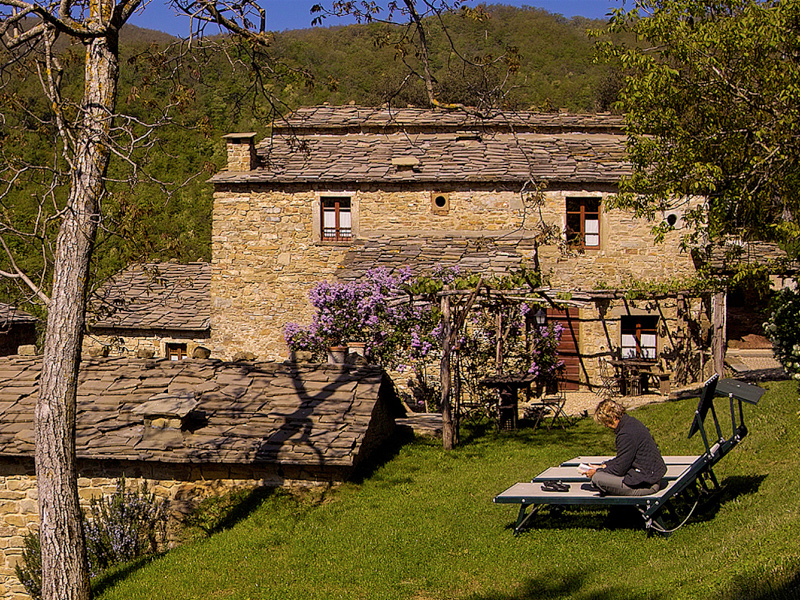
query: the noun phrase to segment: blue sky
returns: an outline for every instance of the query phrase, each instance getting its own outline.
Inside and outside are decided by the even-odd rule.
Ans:
[[[330,5],[331,1],[319,0],[260,0],[260,5],[267,10],[267,29],[274,31],[310,27],[311,22],[310,7],[316,4]],[[618,8],[624,0],[530,0],[526,1],[498,0],[494,2],[490,0],[486,4],[496,3],[517,6],[530,6],[544,9],[552,13],[562,14],[566,17],[581,16],[592,18],[603,18],[613,8]],[[176,17],[168,5],[167,0],[151,0],[130,22],[135,25],[166,32],[178,36],[188,34],[188,18]],[[333,19],[327,19],[329,25],[346,24]],[[472,6],[480,2],[467,2]]]

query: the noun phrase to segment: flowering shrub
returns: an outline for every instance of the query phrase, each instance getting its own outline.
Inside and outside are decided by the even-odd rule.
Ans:
[[[41,581],[42,575],[41,552],[40,540],[38,535],[33,533],[28,533],[24,538],[24,547],[22,557],[22,565],[18,563],[15,567],[16,576],[24,587],[33,600],[41,600]]]
[[[527,371],[534,375],[540,383],[547,383],[553,381],[564,364],[559,358],[557,350],[563,333],[563,327],[561,323],[551,323],[541,326],[537,326],[529,333],[530,355],[530,366]]]
[[[472,289],[477,283],[478,275],[461,273],[458,266],[439,267],[431,275],[413,278],[408,270],[392,275],[384,268],[369,270],[361,280],[352,282],[319,282],[308,294],[315,311],[312,322],[306,326],[289,322],[284,329],[284,339],[291,350],[310,350],[319,359],[329,346],[341,345],[348,341],[364,341],[365,355],[370,362],[402,372],[409,370],[415,375],[409,384],[416,405],[435,409],[439,391],[438,370],[429,368],[441,355],[443,325],[436,294],[447,286],[451,289]],[[527,331],[526,322],[530,308],[525,304],[511,303],[483,306],[471,311],[466,330],[457,344],[460,374],[464,378],[466,394],[477,398],[492,393],[479,382],[496,369],[496,347],[499,335],[503,338],[504,372],[532,372],[543,384],[551,381],[563,363],[556,354],[562,331],[561,324],[553,324]],[[505,289],[516,288],[532,280],[530,274],[526,272],[493,281],[491,286]],[[421,303],[397,301],[405,294],[412,297],[425,297],[429,301]],[[497,331],[497,314],[502,316],[503,331]]]
[[[115,493],[108,498],[92,498],[84,526],[88,559],[91,577],[95,577],[110,567],[158,551],[158,541],[165,538],[167,514],[167,503],[156,499],[154,493],[149,493],[145,482],[139,489],[126,490],[125,477],[118,479]]]
[[[139,490],[126,491],[125,477],[118,479],[115,493],[107,499],[93,497],[90,501],[89,515],[84,514],[84,529],[90,577],[95,578],[108,568],[157,551],[159,541],[165,539],[167,514],[167,502],[157,500],[154,494],[149,493],[144,482]],[[42,575],[40,538],[37,534],[30,533],[24,537],[23,566],[16,565],[16,576],[34,600],[41,600],[41,579]]]
[[[369,270],[361,280],[349,282],[318,282],[309,293],[309,299],[316,312],[309,327],[289,322],[284,329],[284,338],[290,349],[317,352],[331,346],[342,345],[348,341],[364,341],[366,345],[365,352],[368,356],[380,354],[396,332],[397,325],[412,317],[408,306],[395,306],[390,303],[402,290],[404,285],[411,277],[409,270],[404,270],[393,276],[384,268]]]
[[[291,350],[298,351],[307,351],[318,357],[325,351],[323,340],[318,337],[315,332],[310,326],[305,327],[293,322],[285,324],[284,331],[284,339],[287,345]]]
[[[764,325],[765,332],[772,343],[775,356],[781,363],[786,371],[793,374],[794,379],[800,380],[800,292],[786,288],[777,295],[773,302],[773,311],[769,319]]]

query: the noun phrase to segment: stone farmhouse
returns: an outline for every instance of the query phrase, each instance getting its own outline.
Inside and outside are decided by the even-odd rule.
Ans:
[[[363,365],[314,365],[289,362],[281,331],[287,322],[311,320],[308,290],[321,279],[353,280],[374,266],[425,273],[437,266],[459,265],[464,271],[495,275],[537,263],[550,284],[549,296],[569,301],[549,308],[544,315],[565,325],[562,347],[569,389],[591,389],[598,384],[600,357],[637,355],[660,363],[674,385],[701,379],[711,358],[705,349],[725,338],[718,325],[725,303],[708,295],[673,291],[630,295],[631,282],[672,283],[696,271],[690,255],[679,252],[676,231],[660,246],[653,243],[649,224],[606,204],[628,169],[621,119],[610,115],[503,113],[479,119],[464,111],[323,106],[299,110],[272,126],[270,136],[256,144],[255,134],[227,135],[228,167],[215,176],[212,263],[134,265],[99,290],[91,304],[85,353],[78,384],[77,447],[81,499],[111,493],[119,476],[146,481],[180,513],[205,495],[240,486],[301,485],[342,481],[373,459],[392,434],[403,408],[392,382],[380,368]],[[33,420],[41,358],[14,356],[0,361],[0,597],[23,597],[13,569],[22,552],[22,536],[38,522],[33,461]],[[562,233],[558,243],[539,244],[538,231],[554,224]],[[680,225],[681,213],[663,216]]]
[[[286,322],[311,320],[307,291],[319,280],[356,278],[371,266],[406,267],[422,273],[436,265],[459,265],[466,270],[493,274],[537,261],[555,294],[574,299],[568,307],[549,309],[548,318],[563,321],[567,333],[562,341],[570,389],[591,387],[597,383],[599,356],[637,355],[661,361],[675,383],[697,381],[708,367],[714,317],[723,308],[708,296],[676,292],[648,294],[632,301],[628,292],[631,282],[671,283],[696,272],[691,256],[678,250],[678,232],[671,232],[664,243],[655,245],[648,223],[621,210],[609,209],[605,200],[617,193],[619,178],[628,172],[622,119],[611,115],[542,114],[525,112],[502,113],[480,119],[464,111],[321,106],[296,110],[286,120],[273,123],[270,136],[256,144],[255,134],[233,134],[226,136],[228,161],[226,169],[211,178],[215,187],[211,289],[211,352],[226,359],[243,349],[269,361],[287,356],[281,332]],[[556,225],[562,233],[560,243],[536,247],[536,232],[544,225]],[[680,227],[681,213],[662,215]],[[533,202],[535,188],[542,188],[542,203]]]

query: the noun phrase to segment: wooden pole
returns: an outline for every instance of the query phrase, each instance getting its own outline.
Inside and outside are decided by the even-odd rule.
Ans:
[[[714,372],[718,374],[722,377],[724,373],[725,339],[726,337],[726,294],[722,292],[713,293],[712,300],[712,357]]]
[[[503,359],[503,316],[501,311],[498,311],[495,318],[496,324],[496,373],[499,375],[503,373],[504,362]]]
[[[451,368],[450,361],[451,357],[452,339],[451,311],[450,300],[449,296],[442,296],[441,301],[442,323],[442,355],[440,367],[441,404],[443,427],[443,449],[452,450],[456,443],[450,398],[451,382]]]

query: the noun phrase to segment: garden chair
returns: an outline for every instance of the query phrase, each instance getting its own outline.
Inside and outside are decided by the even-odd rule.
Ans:
[[[606,357],[599,357],[599,373],[601,381],[601,385],[596,392],[603,398],[609,398],[621,395],[621,388],[619,376],[615,367],[609,361]]]
[[[556,381],[555,388],[544,392],[542,396],[536,401],[529,405],[529,410],[534,419],[533,427],[536,428],[542,423],[546,424],[548,431],[557,424],[564,428],[572,424],[572,420],[565,410],[566,401],[565,384],[562,371]]]
[[[700,400],[689,430],[689,438],[700,432],[705,452],[696,456],[664,456],[668,469],[659,492],[645,496],[619,496],[603,495],[576,469],[579,463],[601,463],[611,457],[577,457],[545,471],[530,481],[517,483],[494,498],[496,504],[520,504],[515,530],[517,534],[528,525],[533,516],[544,506],[564,507],[568,505],[589,506],[634,506],[639,510],[648,533],[670,534],[687,521],[702,497],[720,488],[712,468],[747,435],[747,428],[744,424],[742,402],[757,404],[764,392],[763,388],[728,379],[720,381],[715,375],[705,383]],[[678,495],[690,495],[696,498],[694,506],[685,520],[673,529],[668,529],[662,519],[662,513]],[[713,404],[716,394],[729,398],[732,431],[728,437],[724,435]],[[712,415],[717,441],[711,443],[705,428],[705,418],[710,411]]]

